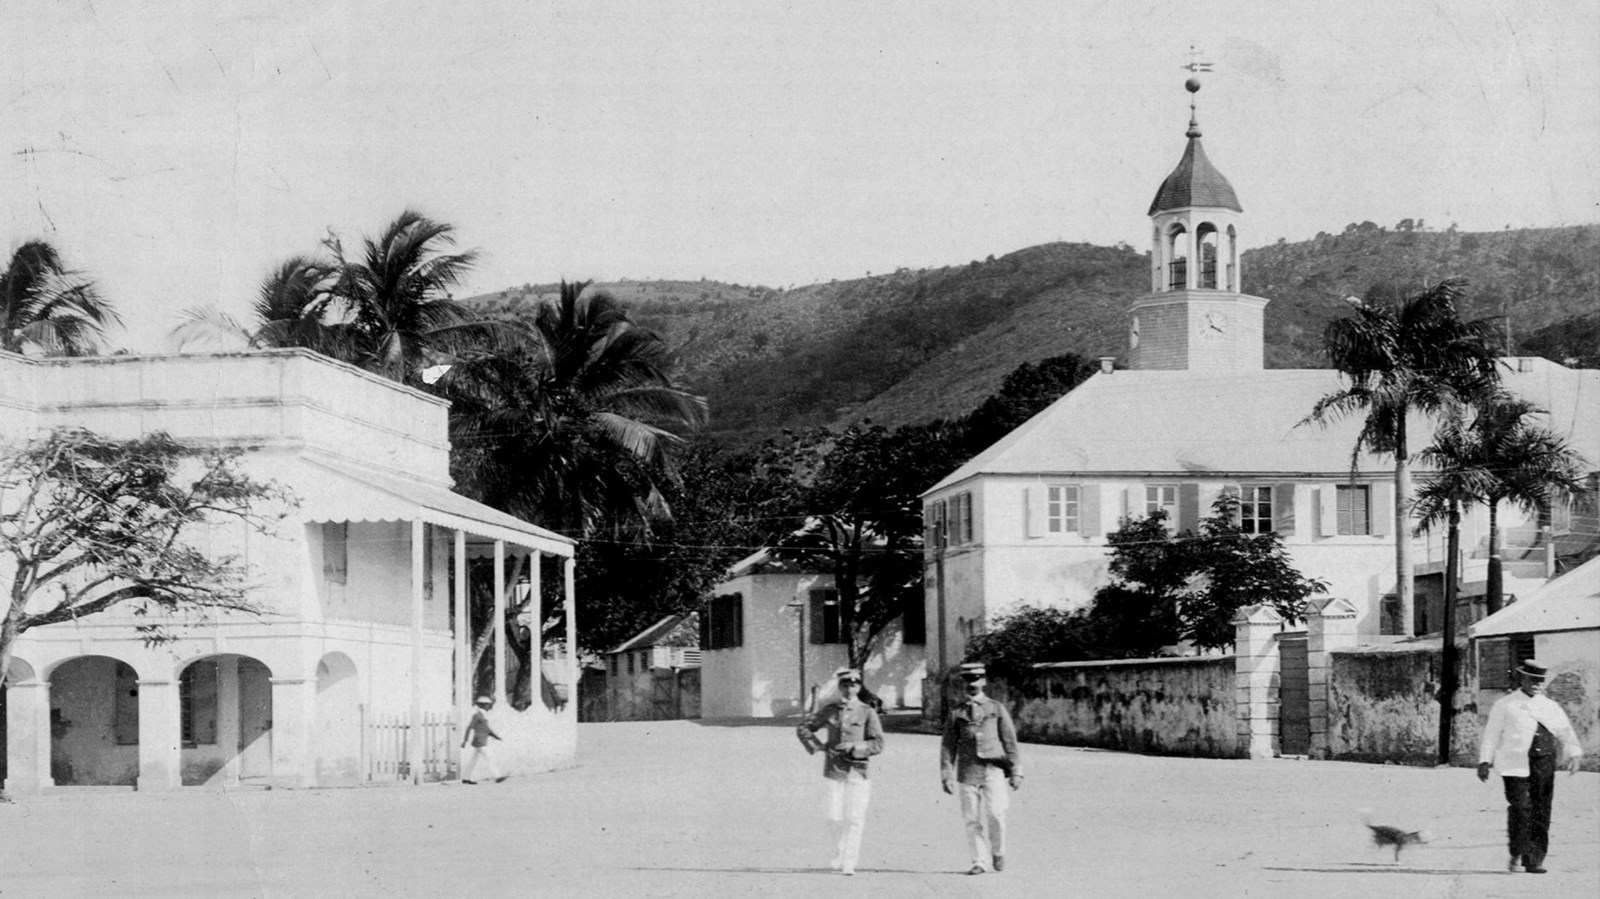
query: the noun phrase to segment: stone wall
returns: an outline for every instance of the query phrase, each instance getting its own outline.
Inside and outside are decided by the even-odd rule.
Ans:
[[[1220,757],[1237,755],[1237,728],[1235,714],[1235,665],[1233,656],[1195,658],[1061,663],[1039,666],[1030,675],[1007,682],[996,679],[991,691],[1008,703],[1022,740],[1157,754]]]
[[[1435,764],[1438,756],[1441,649],[1438,640],[1331,652],[1327,707],[1328,758],[1359,761],[1381,761],[1427,765]],[[1452,762],[1459,765],[1475,764],[1483,719],[1479,713],[1471,651],[1464,644],[1460,656],[1452,735]]]

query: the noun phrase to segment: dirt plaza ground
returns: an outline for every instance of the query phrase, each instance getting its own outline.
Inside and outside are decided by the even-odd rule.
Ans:
[[[582,725],[579,764],[570,770],[516,776],[499,785],[145,794],[96,790],[57,793],[0,806],[0,897],[117,896],[142,897],[535,896],[539,897],[810,896],[1255,896],[1556,897],[1600,895],[1600,774],[1559,775],[1548,875],[1504,873],[1502,796],[1497,781],[1480,785],[1471,771],[1286,760],[1248,761],[1163,758],[1026,744],[1027,778],[1013,805],[1008,869],[971,878],[955,803],[938,789],[936,737],[894,732],[873,770],[874,791],[859,874],[850,879],[831,872],[821,811],[820,762],[804,754],[787,725],[749,722],[660,722]],[[1433,831],[1433,843],[1407,852],[1400,863],[1371,845],[1356,810],[1371,807],[1375,820]]]

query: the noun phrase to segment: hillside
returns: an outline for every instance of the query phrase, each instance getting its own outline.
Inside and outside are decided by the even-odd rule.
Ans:
[[[1003,376],[1019,364],[1071,352],[1087,358],[1122,355],[1126,347],[1127,306],[1148,288],[1148,256],[1131,248],[1056,243],[952,267],[912,270],[783,290],[709,282],[625,281],[596,285],[625,301],[641,323],[658,331],[678,353],[683,379],[712,402],[714,435],[731,440],[757,439],[780,429],[868,417],[889,425],[964,414],[997,389]],[[1303,242],[1274,244],[1243,254],[1244,290],[1268,298],[1266,361],[1271,368],[1320,366],[1320,336],[1326,321],[1343,313],[1345,295],[1390,299],[1451,276],[1469,279],[1468,316],[1505,316],[1512,336],[1531,350],[1593,360],[1600,349],[1583,345],[1583,331],[1564,327],[1600,309],[1600,226],[1476,233],[1426,231],[1408,220],[1390,230],[1365,222]],[[512,313],[555,291],[555,285],[525,286],[466,301],[485,311]]]

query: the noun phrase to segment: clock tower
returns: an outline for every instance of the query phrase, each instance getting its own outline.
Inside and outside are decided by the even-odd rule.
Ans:
[[[1242,293],[1239,245],[1242,209],[1231,185],[1210,162],[1202,145],[1194,100],[1201,83],[1193,76],[1185,84],[1191,95],[1191,118],[1186,135],[1189,142],[1177,166],[1162,183],[1148,213],[1152,223],[1151,292],[1132,303],[1129,339],[1130,368],[1145,370],[1241,371],[1263,369],[1263,312],[1268,300]]]

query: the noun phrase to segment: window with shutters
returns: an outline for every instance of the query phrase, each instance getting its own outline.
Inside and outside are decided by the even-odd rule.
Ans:
[[[1168,528],[1172,529],[1176,528],[1178,520],[1178,489],[1176,485],[1150,485],[1145,488],[1145,504],[1144,508],[1146,517],[1158,511],[1163,511],[1167,514],[1165,521]]]
[[[1273,489],[1269,486],[1247,486],[1240,489],[1238,516],[1241,529],[1246,533],[1255,534],[1265,534],[1274,531]]]
[[[609,674],[614,677],[620,675],[620,662],[618,654],[612,654],[609,663]]]
[[[702,649],[713,650],[739,647],[743,644],[742,609],[742,595],[735,593],[713,597],[709,604],[702,626]]]
[[[1365,485],[1338,485],[1336,491],[1337,535],[1368,535],[1372,533],[1370,513],[1370,488]]]
[[[179,676],[180,738],[184,746],[213,745],[217,742],[217,692],[218,670],[215,660],[203,660],[190,664]]]
[[[1049,485],[1047,489],[1046,514],[1046,529],[1048,533],[1081,532],[1080,517],[1079,488],[1074,485]]]
[[[841,613],[837,590],[831,588],[811,590],[809,595],[810,611],[810,642],[814,644],[836,644],[845,642],[842,626]]]

